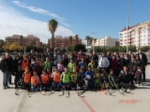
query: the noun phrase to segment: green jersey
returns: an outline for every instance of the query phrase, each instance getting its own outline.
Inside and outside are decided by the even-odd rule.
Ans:
[[[70,76],[71,76],[69,72],[67,73],[63,72],[62,75],[62,82],[67,83],[69,83],[71,78]]]
[[[88,66],[92,66],[90,67],[94,70],[96,67],[95,63],[90,62],[89,64],[88,62]]]
[[[95,80],[96,85],[97,84],[101,82],[101,74],[99,73],[94,75],[96,76]]]
[[[73,72],[73,68],[77,65],[74,63],[70,63],[68,64],[69,72],[73,73],[71,72]]]
[[[47,70],[49,67],[51,70],[52,66],[52,62],[46,62],[45,60],[43,67],[44,65],[44,70]]]

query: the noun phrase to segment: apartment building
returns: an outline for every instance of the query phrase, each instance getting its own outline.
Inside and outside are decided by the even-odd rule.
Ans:
[[[110,47],[119,45],[117,43],[117,41],[120,39],[109,37],[111,36],[107,36],[102,38],[97,38],[95,42],[94,41],[92,42],[93,46],[103,46],[106,47],[104,46]]]
[[[94,45],[95,46],[99,46],[108,47],[119,46],[119,39],[110,37],[111,36],[107,36],[102,38],[97,38],[92,41],[93,42],[88,42],[88,40],[82,40],[82,45],[83,43],[86,47],[86,49],[92,49]]]
[[[74,35],[74,37],[72,36],[71,40],[70,37],[64,37],[57,35],[56,37],[55,35],[54,42],[54,48],[61,48],[59,49],[64,48],[76,45],[77,44],[81,44],[81,39],[79,37],[75,37]],[[52,43],[50,42],[51,40],[51,39],[47,40],[50,41],[47,43]],[[52,48],[52,45],[50,45],[50,48]]]
[[[130,28],[124,28],[122,31],[121,29],[120,36],[120,46],[133,45],[134,45],[138,48],[145,46],[150,46],[150,21],[142,23],[140,23],[134,26],[128,27]]]
[[[21,46],[31,46],[33,43],[35,46],[39,46],[43,43],[41,43],[39,38],[33,35],[28,35],[27,37],[20,35],[14,34],[14,35],[6,37],[5,40],[6,45],[9,45],[15,42],[16,43]]]

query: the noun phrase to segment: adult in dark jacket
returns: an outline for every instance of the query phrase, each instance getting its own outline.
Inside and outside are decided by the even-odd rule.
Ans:
[[[46,55],[44,59],[47,57],[53,62],[54,58],[54,54],[52,50],[47,48],[46,53]]]
[[[124,54],[121,54],[120,57],[119,61],[120,69],[121,70],[123,70],[123,67],[126,66],[127,66],[126,61],[124,57]]]
[[[11,74],[13,70],[12,63],[13,63],[13,59],[12,58],[8,52],[6,52],[4,57],[2,58],[1,63],[1,69],[3,73],[3,88],[5,89],[9,88],[8,83],[9,82],[10,83]]]
[[[116,57],[115,55],[113,56],[112,57],[112,66],[113,64],[112,68],[116,76],[119,76],[120,69],[119,68],[119,62]]]
[[[145,53],[143,53],[143,52],[140,48],[139,50],[139,54],[138,54],[142,63],[141,62],[141,66],[143,73],[143,80],[142,78],[143,82],[145,82],[146,78],[145,72],[145,68],[147,64],[147,57]]]
[[[18,55],[16,56],[15,57],[13,61],[13,73],[15,76],[14,82],[15,84],[15,89],[17,89],[20,81],[21,81],[22,76],[22,72],[21,68],[22,64],[21,65],[21,60]]]

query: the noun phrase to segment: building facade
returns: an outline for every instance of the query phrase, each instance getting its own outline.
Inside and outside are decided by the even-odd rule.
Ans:
[[[119,39],[110,37],[108,36],[101,38],[97,38],[93,40],[91,40],[93,41],[89,44],[88,40],[82,40],[82,45],[83,43],[86,47],[86,49],[93,49],[94,46],[99,46],[108,47],[119,46]]]
[[[93,46],[104,46],[105,48],[105,46],[109,47],[118,46],[118,45],[117,41],[120,39],[110,37],[108,36],[101,38],[97,38],[95,42],[94,41],[92,42]]]
[[[148,22],[146,22],[138,24],[134,26],[128,28],[124,28],[120,33],[120,46],[134,45],[138,48],[137,49],[142,47],[145,46],[150,46],[150,21]]]
[[[59,48],[59,49],[68,47],[73,46],[77,44],[81,44],[81,39],[78,37],[65,37],[59,36],[55,36],[54,41],[54,46],[50,45],[50,48]],[[52,40],[50,38],[48,43],[52,43],[50,41]]]
[[[30,46],[34,44],[34,46],[41,46],[42,43],[41,43],[39,38],[33,35],[28,35],[27,37],[20,35],[11,35],[13,36],[9,36],[5,38],[5,41],[6,45],[11,45],[9,44],[15,43],[21,46]]]

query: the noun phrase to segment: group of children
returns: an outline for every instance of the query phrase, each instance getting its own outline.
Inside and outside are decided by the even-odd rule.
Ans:
[[[59,67],[55,66],[53,69],[53,70],[49,68],[47,69],[43,69],[41,75],[38,75],[36,71],[32,70],[32,72],[29,66],[26,67],[24,72],[22,76],[23,78],[23,88],[28,90],[31,91],[41,91],[45,90],[46,91],[50,91],[53,89],[58,89],[59,87],[59,91],[62,87],[65,87],[67,89],[73,89],[71,90],[80,89],[89,89],[87,88],[94,89],[102,89],[115,88],[119,87],[119,84],[122,83],[130,83],[134,85],[134,82],[132,81],[135,81],[135,83],[141,84],[142,71],[141,70],[139,66],[137,70],[133,75],[131,72],[130,72],[127,66],[123,67],[123,70],[121,70],[119,76],[116,76],[113,70],[109,70],[109,72],[105,69],[97,69],[95,65],[94,66],[94,62],[92,59],[91,62],[87,64],[89,65],[84,64],[84,62],[82,59],[78,66],[74,63],[72,59],[71,59],[67,67],[64,67],[64,70],[58,68],[62,68],[60,63]]]

